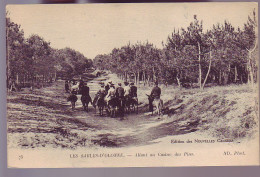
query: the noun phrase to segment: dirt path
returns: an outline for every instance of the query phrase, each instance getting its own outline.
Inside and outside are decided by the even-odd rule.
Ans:
[[[179,125],[180,121],[177,121],[172,118],[165,119],[162,117],[147,115],[146,111],[148,110],[147,101],[143,96],[145,93],[139,91],[140,101],[140,108],[139,114],[134,113],[126,115],[124,119],[118,118],[111,118],[105,115],[101,117],[97,114],[92,106],[89,106],[89,112],[83,111],[82,105],[80,101],[80,95],[78,95],[78,100],[74,111],[71,110],[69,102],[65,101],[68,94],[64,93],[64,81],[60,80],[48,87],[32,91],[27,90],[8,96],[8,125],[9,139],[15,144],[26,147],[35,147],[52,145],[55,147],[62,147],[75,148],[78,146],[99,146],[114,147],[133,146],[147,144],[151,141],[168,135],[183,134],[197,130],[192,127],[187,128]],[[104,81],[111,80],[115,83],[122,82],[113,74],[100,77],[88,82],[90,89],[90,96],[94,99],[94,95],[100,87],[99,82]],[[37,136],[42,137],[37,139]]]
[[[133,113],[125,115],[124,119],[118,118],[111,118],[105,115],[101,117],[97,114],[96,114],[94,109],[91,105],[88,112],[84,112],[80,102],[77,103],[76,110],[72,113],[72,117],[94,127],[100,131],[97,134],[98,139],[93,141],[102,146],[122,146],[141,145],[149,143],[149,141],[169,135],[180,134],[191,132],[197,130],[192,127],[188,128],[177,125],[179,124],[172,119],[166,120],[162,117],[147,115],[147,111],[148,109],[147,104],[148,100],[140,99],[140,109],[139,114]],[[100,87],[99,83],[101,80],[104,81],[111,80],[115,83],[122,82],[114,74],[109,74],[108,76],[95,79],[89,82],[88,85],[90,88],[90,94],[93,99],[95,94]]]
[[[70,103],[66,101],[68,94],[64,93],[64,81],[60,80],[50,86],[33,91],[25,90],[21,92],[9,94],[7,99],[8,129],[8,146],[12,147],[39,148],[48,146],[52,148],[67,148],[74,149],[80,147],[91,147],[95,148],[106,147],[128,147],[148,145],[164,137],[181,135],[188,137],[193,132],[203,134],[207,137],[212,135],[219,138],[240,139],[247,136],[252,136],[254,131],[258,124],[255,119],[259,113],[254,111],[254,98],[247,85],[239,86],[209,88],[201,91],[195,89],[185,90],[178,90],[173,87],[163,88],[162,98],[169,112],[161,117],[148,115],[148,101],[145,94],[149,94],[151,88],[140,85],[138,88],[139,110],[138,114],[133,113],[125,116],[124,119],[118,118],[111,118],[105,115],[101,117],[97,114],[92,106],[89,106],[89,112],[84,111],[78,94],[78,100],[74,111],[71,110]],[[111,80],[116,84],[121,81],[113,74],[109,74],[95,79],[88,82],[90,89],[90,95],[93,99],[99,88],[99,82],[104,81]]]

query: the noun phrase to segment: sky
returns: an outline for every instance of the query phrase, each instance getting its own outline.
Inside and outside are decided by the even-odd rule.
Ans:
[[[243,24],[248,20],[248,15],[252,14],[254,7],[257,11],[257,3],[236,3],[231,3],[157,3],[119,4],[54,4],[22,5],[8,5],[7,10],[12,21],[20,25],[24,32],[26,38],[33,34],[37,34],[50,42],[52,47],[59,49],[69,47],[82,53],[88,58],[92,59],[99,54],[107,54],[111,52],[113,48],[118,48],[129,43],[134,44],[137,42],[144,42],[148,41],[152,43],[158,48],[162,48],[162,41],[166,42],[168,36],[172,33],[174,29],[186,28],[193,21],[193,17],[196,13],[198,19],[203,21],[203,25],[205,29],[210,29],[213,25],[218,23],[222,24],[226,20],[230,22],[234,27],[243,27]]]

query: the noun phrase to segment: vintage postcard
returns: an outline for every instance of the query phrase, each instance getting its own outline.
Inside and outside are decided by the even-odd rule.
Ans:
[[[258,60],[258,4],[253,2],[242,3],[160,3],[53,5],[7,5],[6,10],[6,59],[7,69],[6,73],[7,93],[7,130],[8,168],[50,168],[131,167],[200,166],[238,166],[259,165],[259,133]]]

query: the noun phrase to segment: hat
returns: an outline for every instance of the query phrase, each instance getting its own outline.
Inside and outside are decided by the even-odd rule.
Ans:
[[[133,81],[131,84],[130,82],[130,85],[134,85]]]
[[[121,83],[118,83],[119,86],[121,86]]]
[[[124,84],[126,85],[130,84],[129,83],[125,81]]]

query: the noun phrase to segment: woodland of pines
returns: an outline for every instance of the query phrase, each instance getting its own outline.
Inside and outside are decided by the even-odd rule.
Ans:
[[[257,21],[255,11],[249,17],[242,28],[235,28],[228,21],[224,21],[223,24],[214,24],[212,28],[207,30],[203,29],[203,22],[195,14],[193,20],[187,28],[175,29],[168,37],[166,42],[162,41],[162,49],[157,48],[151,42],[138,42],[134,44],[128,44],[119,48],[114,48],[109,54],[97,55],[93,60],[87,58],[81,53],[70,48],[58,49],[51,48],[50,42],[45,41],[42,37],[34,34],[27,38],[24,37],[24,33],[20,26],[12,21],[9,17],[6,18],[7,64],[7,87],[30,87],[34,85],[44,85],[44,83],[50,83],[58,78],[67,79],[71,79],[75,76],[79,76],[88,69],[93,67],[100,70],[108,70],[118,75],[121,79],[139,84],[149,85],[157,80],[161,84],[171,85],[175,84],[181,87],[198,87],[202,89],[207,85],[225,85],[234,83],[239,84],[247,83],[254,85],[257,80],[258,43],[257,42]]]
[[[149,84],[156,81],[162,84],[175,84],[181,87],[198,87],[202,89],[207,85],[225,85],[234,83],[239,84],[248,83],[253,85],[257,79],[257,64],[258,54],[257,33],[257,21],[254,11],[253,15],[248,17],[248,21],[244,25],[243,29],[233,27],[228,21],[224,21],[223,24],[214,24],[211,29],[205,31],[203,28],[203,21],[198,19],[194,14],[194,19],[187,28],[173,29],[166,42],[162,42],[163,49],[158,49],[151,43],[147,42],[143,43],[139,42],[135,44],[128,44],[119,48],[115,48],[108,54],[96,56],[93,61],[94,66],[102,70],[109,70],[116,74],[122,79],[129,81],[133,81],[137,84]]]

